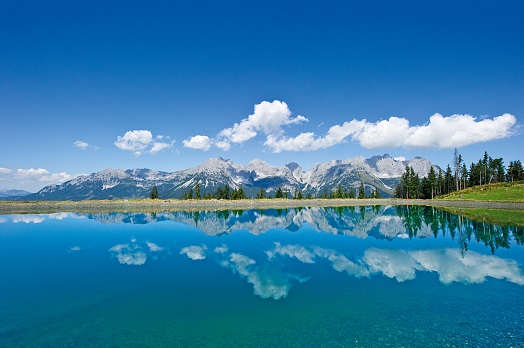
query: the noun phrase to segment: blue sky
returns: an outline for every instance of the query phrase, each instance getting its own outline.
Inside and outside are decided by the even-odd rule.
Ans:
[[[143,168],[171,171],[193,167],[208,158],[220,156],[244,164],[257,157],[277,166],[295,161],[308,170],[315,162],[387,153],[395,157],[425,156],[442,167],[450,163],[455,145],[468,163],[478,160],[485,152],[508,161],[524,158],[521,124],[524,113],[524,4],[520,1],[269,1],[259,2],[235,1],[148,1],[73,2],[69,1],[1,1],[0,10],[0,189],[17,188],[35,191],[48,184],[108,168]]]

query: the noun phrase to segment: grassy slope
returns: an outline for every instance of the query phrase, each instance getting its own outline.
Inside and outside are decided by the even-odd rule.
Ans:
[[[488,209],[480,208],[451,208],[449,207],[444,209],[458,215],[464,216],[472,220],[485,222],[503,226],[515,226],[524,227],[524,213],[519,210]]]
[[[524,202],[524,182],[520,181],[521,182],[507,183],[500,183],[488,185],[478,186],[455,192],[441,197],[440,199],[449,200],[467,200],[509,202]]]

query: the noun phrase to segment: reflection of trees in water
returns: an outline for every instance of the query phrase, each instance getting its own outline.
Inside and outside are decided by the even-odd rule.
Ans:
[[[325,207],[319,208],[290,208],[276,209],[203,211],[187,212],[129,213],[90,214],[87,216],[103,223],[121,223],[144,224],[159,221],[177,221],[195,227],[209,235],[218,235],[236,230],[245,229],[254,234],[263,233],[272,228],[285,228],[291,231],[298,231],[306,222],[316,230],[336,234],[342,234],[365,238],[371,235],[376,238],[392,239],[398,236],[413,238],[435,237],[448,235],[459,244],[463,252],[467,251],[472,240],[485,244],[493,252],[498,248],[508,248],[513,240],[520,245],[524,245],[524,229],[516,227],[495,225],[485,222],[475,221],[459,215],[432,207],[418,206],[376,206]]]
[[[395,209],[398,215],[403,218],[406,228],[406,232],[410,238],[416,237],[418,232],[425,226],[429,227],[436,238],[440,234],[445,237],[448,233],[452,239],[458,241],[461,247],[463,252],[468,251],[468,245],[473,238],[478,242],[482,242],[486,246],[490,248],[493,254],[497,248],[509,248],[511,243],[512,238],[518,245],[524,245],[524,229],[514,226],[501,226],[492,224],[485,222],[475,221],[462,216],[432,207],[418,206],[396,206]]]

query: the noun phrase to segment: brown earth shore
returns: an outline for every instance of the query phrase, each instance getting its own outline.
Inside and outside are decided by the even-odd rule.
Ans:
[[[230,201],[226,200],[157,200],[144,199],[140,200],[102,200],[68,201],[0,201],[0,214],[31,214],[69,212],[90,213],[125,212],[148,212],[171,211],[228,210],[266,209],[275,208],[321,207],[360,206],[381,205],[419,205],[441,207],[474,208],[524,210],[524,203],[475,201],[461,200],[416,200],[394,199],[318,199],[304,200],[270,199],[255,200],[251,199]]]

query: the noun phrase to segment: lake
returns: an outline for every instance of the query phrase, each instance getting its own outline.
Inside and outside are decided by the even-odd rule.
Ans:
[[[432,207],[384,206],[283,209],[224,211],[87,214],[76,213],[0,215],[0,347],[232,347],[321,346],[330,347],[524,347],[524,233],[521,227],[495,225],[473,221]]]

